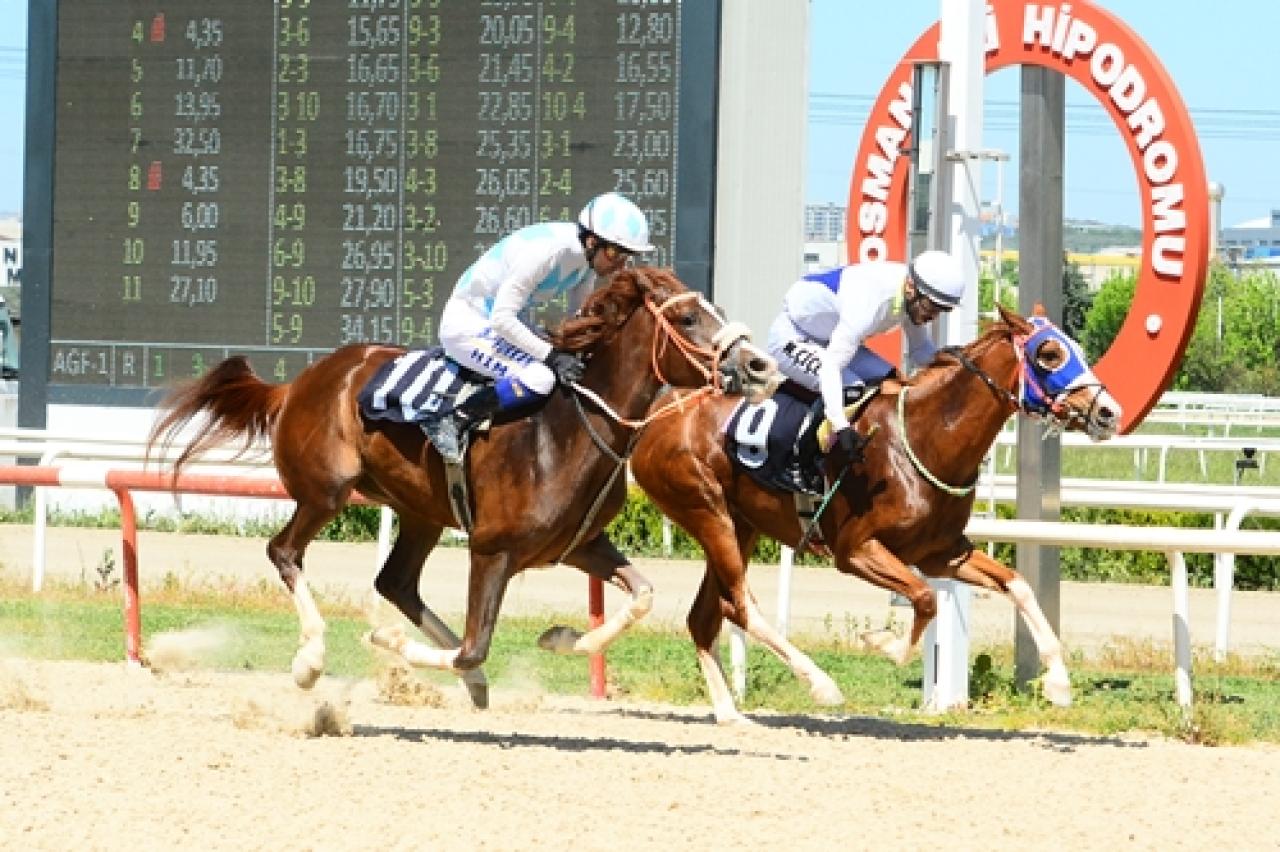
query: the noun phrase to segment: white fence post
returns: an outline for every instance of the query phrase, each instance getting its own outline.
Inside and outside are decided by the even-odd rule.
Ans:
[[[969,685],[970,613],[971,591],[970,586],[955,580],[929,578],[928,582],[935,595],[937,603],[937,614],[926,630],[923,649],[924,677],[923,689],[924,707],[930,711],[941,712],[966,706],[969,699]]]

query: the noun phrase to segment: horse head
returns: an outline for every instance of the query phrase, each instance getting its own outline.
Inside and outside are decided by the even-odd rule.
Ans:
[[[770,396],[782,380],[775,359],[749,341],[750,331],[743,323],[727,322],[716,308],[700,294],[687,288],[669,269],[645,268],[624,269],[612,276],[609,284],[591,295],[577,317],[566,321],[554,338],[559,346],[579,351],[589,351],[599,341],[617,334],[634,318],[646,318],[650,321],[641,332],[653,375],[662,384],[683,387],[717,386],[758,401]]]
[[[1083,431],[1095,442],[1115,436],[1122,414],[1121,406],[1094,373],[1080,344],[1050,321],[1039,306],[1033,315],[1025,318],[999,307],[1001,318],[1010,329],[1019,365],[1016,404],[1022,411],[1049,424],[1051,428]]]

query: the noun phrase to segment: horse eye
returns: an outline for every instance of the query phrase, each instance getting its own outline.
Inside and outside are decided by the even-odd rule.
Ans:
[[[680,325],[686,328],[693,328],[698,322],[698,315],[694,312],[690,312],[682,315],[679,319]]]
[[[1066,353],[1064,348],[1058,341],[1047,340],[1038,348],[1036,360],[1046,369],[1056,369],[1066,362]]]

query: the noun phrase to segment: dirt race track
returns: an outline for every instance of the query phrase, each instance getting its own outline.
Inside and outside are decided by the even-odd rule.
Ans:
[[[512,685],[495,684],[491,711],[471,711],[460,691],[324,679],[313,693],[299,693],[286,676],[177,671],[168,674],[126,669],[123,664],[43,663],[0,659],[0,849],[585,849],[1276,849],[1280,843],[1280,748],[1208,748],[1147,739],[946,730],[853,717],[759,716],[755,729],[719,729],[701,711],[547,697]]]
[[[16,659],[0,640],[0,850],[268,849],[272,850],[675,849],[929,849],[967,850],[1280,849],[1280,748],[1209,748],[1159,740],[938,729],[856,717],[752,715],[760,724],[748,730],[718,728],[705,708],[671,708],[546,696],[510,678],[492,686],[492,710],[472,711],[459,688],[440,692],[415,680],[343,681],[326,676],[312,693],[298,691],[286,674],[220,674],[199,669],[181,641],[170,642],[167,660],[155,650],[168,637],[146,636],[148,651],[163,671]],[[1155,642],[1169,637],[1169,590],[1067,585],[1063,593],[1063,635],[1069,647],[1097,649],[1117,634]],[[268,573],[260,542],[151,534],[141,541],[144,587],[170,571],[190,582],[251,581]],[[839,631],[848,623],[884,617],[886,593],[815,569],[798,575],[792,625],[803,632]],[[557,569],[524,577],[510,589],[503,612],[573,611],[582,607],[586,583],[572,571]],[[370,546],[330,545],[309,552],[308,571],[317,587],[357,596],[370,586]],[[51,575],[82,581],[118,533],[58,530],[51,543]],[[698,567],[650,560],[640,565],[661,590],[651,621],[678,624],[700,577]],[[1275,648],[1277,596],[1256,594],[1236,598],[1232,636],[1237,646]],[[429,563],[423,591],[444,615],[460,610],[462,552],[441,549]],[[1005,601],[979,596],[974,607],[975,633],[1000,641],[1011,633],[1012,610]],[[0,550],[6,569],[25,576],[31,539],[23,528],[1,527]],[[1212,591],[1195,590],[1192,632],[1198,643],[1212,640]],[[763,601],[773,601],[777,574],[760,567],[751,573]]]

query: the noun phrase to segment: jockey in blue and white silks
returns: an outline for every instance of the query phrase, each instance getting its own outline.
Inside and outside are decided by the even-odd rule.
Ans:
[[[558,380],[566,384],[580,379],[584,365],[575,355],[554,350],[549,342],[533,331],[520,316],[526,308],[566,296],[568,314],[575,313],[600,279],[622,269],[632,255],[652,250],[646,216],[633,202],[615,193],[606,193],[587,203],[576,222],[539,223],[517,230],[494,245],[463,273],[444,308],[439,327],[439,340],[449,357],[471,370],[495,378],[497,382],[464,401],[453,416],[442,418],[430,434],[447,461],[455,461],[462,429],[501,410],[510,410],[548,396]]]
[[[917,366],[927,364],[937,350],[926,328],[927,323],[959,304],[964,292],[964,278],[960,266],[950,255],[939,251],[926,251],[909,264],[885,261],[857,264],[806,275],[792,285],[784,295],[783,309],[769,329],[768,352],[777,360],[781,372],[803,387],[820,394],[838,444],[851,454],[859,441],[844,414],[845,387],[860,387],[891,374],[893,366],[864,345],[867,338],[900,326],[904,332],[910,360]]]

